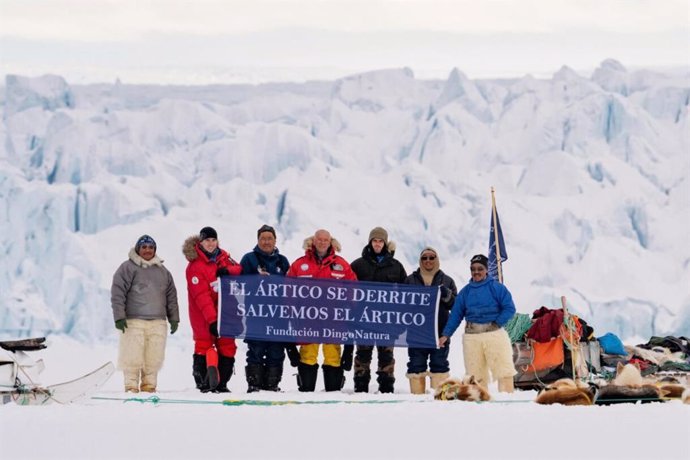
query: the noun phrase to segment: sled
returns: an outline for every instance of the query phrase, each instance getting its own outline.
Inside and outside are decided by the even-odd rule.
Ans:
[[[38,379],[45,366],[42,360],[34,360],[25,352],[38,350],[46,348],[45,337],[20,340],[0,342],[0,404],[6,404],[12,402],[21,405],[41,405],[54,403],[69,404],[89,397],[105,383],[115,370],[114,365],[110,362],[87,374],[71,381],[42,387]]]

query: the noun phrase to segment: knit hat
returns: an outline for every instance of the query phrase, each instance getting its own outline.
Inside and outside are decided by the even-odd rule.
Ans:
[[[140,237],[137,241],[135,245],[135,251],[138,255],[140,249],[142,245],[147,244],[153,245],[155,251],[157,247],[155,240],[150,236],[145,234]]]
[[[215,229],[211,227],[205,227],[203,228],[202,228],[199,234],[199,239],[202,241],[206,239],[211,238],[217,239],[217,233]]]
[[[482,254],[478,254],[476,255],[475,255],[471,258],[470,265],[475,264],[473,263],[478,263],[484,265],[488,270],[488,258]]]
[[[274,238],[276,237],[276,233],[274,228],[266,224],[264,224],[258,229],[257,234],[257,238],[259,238],[261,234],[265,232],[269,232],[273,234]]]
[[[380,227],[375,227],[375,228],[371,230],[369,236],[368,241],[370,242],[374,239],[379,239],[383,240],[386,245],[388,242],[388,234],[386,230],[384,228]]]

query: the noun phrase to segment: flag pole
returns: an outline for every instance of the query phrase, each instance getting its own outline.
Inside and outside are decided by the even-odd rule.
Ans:
[[[497,265],[498,281],[503,284],[502,269],[502,265],[499,236],[498,233],[498,221],[496,207],[494,186],[491,187],[492,209],[492,216],[494,231],[495,249]]]

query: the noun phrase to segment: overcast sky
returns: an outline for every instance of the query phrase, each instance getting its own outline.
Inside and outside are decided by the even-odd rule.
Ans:
[[[359,71],[408,66],[421,78],[445,78],[454,66],[474,78],[553,74],[564,64],[582,72],[591,71],[605,58],[615,58],[627,67],[690,67],[690,0],[513,0],[427,0],[310,0],[189,0],[0,0],[0,72],[30,75],[58,73],[75,82],[110,81],[120,77],[124,82],[202,83],[320,78],[332,78]]]

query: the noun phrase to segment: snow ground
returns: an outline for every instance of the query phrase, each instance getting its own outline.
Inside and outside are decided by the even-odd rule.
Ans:
[[[413,459],[432,458],[501,459],[690,459],[690,406],[677,403],[588,407],[540,406],[532,402],[536,392],[522,390],[508,396],[491,391],[495,400],[485,404],[434,401],[431,395],[411,396],[405,377],[406,349],[396,349],[396,394],[353,394],[350,374],[343,393],[298,393],[291,368],[286,368],[281,394],[246,394],[243,368],[245,347],[241,343],[237,354],[239,375],[232,376],[230,395],[201,394],[193,389],[191,374],[191,341],[185,336],[175,336],[169,341],[165,366],[159,376],[159,399],[198,402],[161,404],[92,399],[74,405],[18,406],[11,404],[0,407],[0,442],[3,459],[203,459],[229,458],[252,459],[303,458]],[[69,338],[51,336],[48,349],[32,354],[47,364],[41,380],[45,385],[70,380],[99,366],[109,360],[116,361],[117,347],[114,338],[110,343],[86,345]],[[225,406],[218,403],[225,399],[296,401],[387,401],[391,404],[329,404],[265,406]],[[117,372],[94,397],[124,399],[133,396],[122,392],[122,374]],[[457,339],[451,349],[451,367],[453,375],[462,375],[461,350]]]

